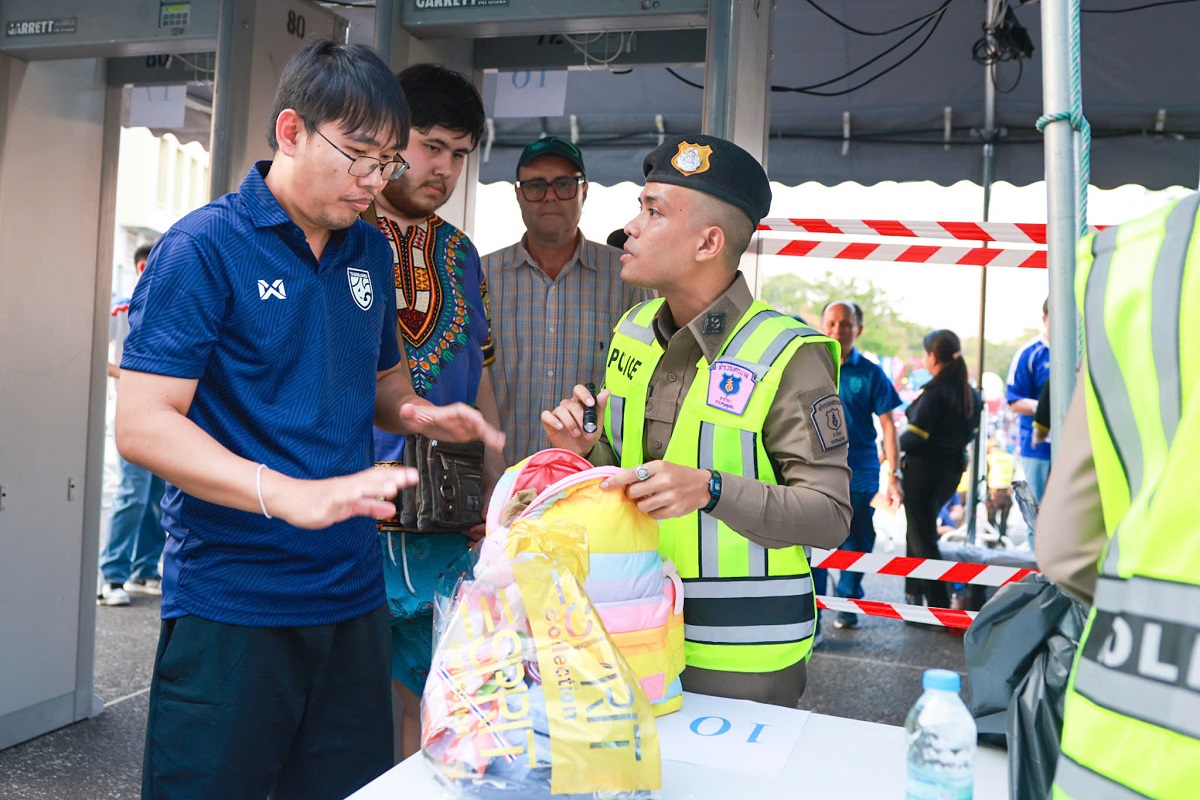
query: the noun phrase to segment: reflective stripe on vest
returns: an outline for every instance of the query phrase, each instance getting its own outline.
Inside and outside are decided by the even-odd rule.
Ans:
[[[1070,758],[1060,757],[1055,771],[1055,799],[1064,793],[1069,797],[1079,800],[1145,800],[1146,796],[1121,785],[1079,764]]]
[[[661,553],[673,559],[684,580],[686,659],[690,666],[728,671],[766,672],[790,666],[808,655],[815,630],[815,601],[807,561],[800,547],[767,550],[707,514],[698,512],[660,523]],[[736,325],[717,360],[742,366],[753,374],[756,384],[745,412],[740,417],[706,405],[710,363],[702,357],[675,424],[664,459],[774,483],[775,473],[761,441],[761,430],[778,386],[779,375],[799,347],[809,342],[826,343],[838,364],[833,341],[756,301]],[[606,411],[606,431],[623,468],[642,462],[646,389],[663,351],[653,334],[652,321],[663,301],[657,299],[632,309],[616,327],[605,384],[613,393]],[[631,377],[619,365],[642,361]]]
[[[1094,605],[1078,652],[1065,703],[1062,750],[1055,782],[1055,797],[1086,798],[1130,797],[1191,798],[1200,784],[1200,546],[1200,519],[1194,497],[1194,477],[1200,470],[1200,333],[1193,309],[1200,308],[1200,257],[1200,243],[1192,244],[1200,198],[1194,194],[1162,210],[1085,240],[1075,292],[1082,311],[1087,362],[1083,380],[1094,463],[1110,541],[1102,558]]]

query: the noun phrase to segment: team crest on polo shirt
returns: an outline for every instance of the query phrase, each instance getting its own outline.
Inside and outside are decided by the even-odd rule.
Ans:
[[[373,301],[373,291],[370,273],[365,270],[354,268],[347,268],[347,275],[352,296],[358,306],[363,310],[367,310],[371,308]]]
[[[709,146],[690,143],[683,141],[678,146],[678,152],[671,160],[671,164],[681,173],[688,176],[705,172],[710,168],[710,157],[713,149]]]
[[[731,362],[717,361],[710,368],[707,404],[711,407],[740,416],[745,412],[756,385],[754,372]]]

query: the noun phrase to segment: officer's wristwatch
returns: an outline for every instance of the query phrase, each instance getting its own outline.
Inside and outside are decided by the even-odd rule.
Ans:
[[[707,513],[714,509],[721,497],[722,485],[722,480],[720,474],[715,470],[709,470],[711,474],[708,486],[710,499],[707,505],[700,510]]]

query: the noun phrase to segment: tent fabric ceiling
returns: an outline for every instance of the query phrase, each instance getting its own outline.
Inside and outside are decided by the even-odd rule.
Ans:
[[[950,0],[927,43],[899,66],[863,88],[832,98],[792,92],[771,92],[767,165],[771,179],[786,184],[930,180],[945,185],[982,179],[981,136],[984,111],[984,68],[971,60],[972,45],[981,37],[986,5],[982,0]],[[1122,14],[1085,13],[1081,19],[1084,111],[1093,128],[1091,183],[1105,189],[1130,183],[1158,189],[1173,185],[1196,186],[1200,175],[1200,53],[1193,40],[1200,27],[1200,3],[1182,3]],[[702,93],[659,66],[612,72],[605,69],[571,70],[565,113],[561,118],[496,119],[496,136],[479,171],[482,182],[513,180],[519,148],[545,134],[570,135],[569,115],[576,115],[590,180],[607,186],[623,181],[641,182],[641,159],[658,141],[654,115],[663,115],[667,133],[691,133],[701,128]],[[772,85],[811,86],[849,72],[897,42],[916,26],[885,36],[864,36],[841,27],[806,0],[783,0],[774,12]],[[1039,4],[1015,5],[1014,14],[1027,30],[1036,48],[1031,60],[999,64],[996,82],[1008,92],[997,94],[995,179],[1022,186],[1043,179],[1043,140],[1033,125],[1042,112],[1042,47]],[[937,10],[946,0],[812,0],[833,17],[861,30],[883,31]],[[928,26],[889,55],[849,77],[821,87],[821,92],[847,90],[912,52],[929,31]],[[206,121],[191,107],[180,139],[207,139]],[[1083,0],[1084,10],[1103,11],[1141,5],[1149,0]],[[675,70],[685,79],[703,84],[704,69],[696,67]],[[949,148],[943,141],[944,109],[951,108],[953,131]],[[352,39],[371,40],[359,20],[372,14],[357,11]],[[842,141],[843,112],[850,113],[852,138],[847,146]],[[485,76],[485,103],[494,95],[495,73]],[[1159,109],[1166,111],[1162,132],[1154,130]],[[193,85],[188,94],[204,94],[204,87]]]
[[[981,36],[986,4],[980,0],[951,1],[925,46],[894,70],[861,89],[834,98],[779,91],[771,94],[768,170],[773,180],[786,184],[931,180],[946,185],[962,180],[979,182],[982,174],[981,137],[984,109],[984,68],[971,60],[971,48]],[[1200,51],[1193,40],[1200,27],[1200,4],[1185,3],[1122,14],[1085,13],[1081,19],[1084,111],[1093,128],[1092,183],[1105,189],[1132,182],[1156,189],[1172,185],[1195,186],[1200,175]],[[667,132],[682,133],[700,130],[703,94],[660,68],[638,68],[622,75],[604,70],[570,72],[566,115],[576,114],[590,179],[603,184],[641,180],[641,156],[657,143],[654,115],[663,114]],[[807,87],[853,70],[902,38],[911,28],[886,36],[865,36],[843,29],[804,0],[779,2],[774,23],[772,84]],[[1031,60],[999,64],[996,83],[1008,92],[997,95],[996,124],[1003,132],[996,144],[995,179],[1023,185],[1043,179],[1042,138],[1033,125],[1042,112],[1042,58],[1039,5],[1033,4],[1013,9],[1037,47]],[[834,17],[862,30],[882,31],[938,9],[940,0],[814,0]],[[568,118],[556,119],[498,119],[496,141],[480,173],[483,181],[512,180],[519,148],[544,133],[569,136]],[[851,88],[914,49],[928,28],[890,55],[850,77],[822,87],[821,92]],[[1112,10],[1143,4],[1140,0],[1083,0],[1085,9]],[[944,108],[952,109],[953,136],[949,149],[943,143]],[[842,112],[851,113],[852,141],[843,149]],[[676,70],[692,82],[703,83],[703,68]],[[1158,109],[1166,109],[1164,132],[1154,132]]]

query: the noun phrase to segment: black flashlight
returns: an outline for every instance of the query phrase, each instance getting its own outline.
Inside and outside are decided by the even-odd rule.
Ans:
[[[598,423],[597,408],[595,402],[596,389],[594,383],[585,383],[585,387],[593,397],[593,406],[584,406],[583,415],[583,430],[589,434],[596,432],[598,428]]]

